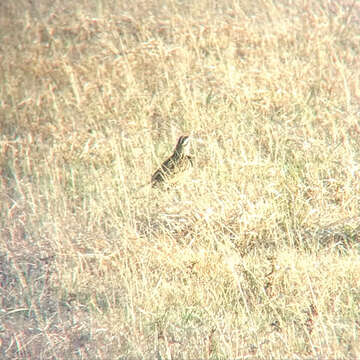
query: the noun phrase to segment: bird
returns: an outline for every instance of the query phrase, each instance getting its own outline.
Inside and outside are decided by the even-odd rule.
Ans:
[[[162,187],[167,187],[171,184],[175,183],[189,170],[193,167],[193,160],[189,153],[190,138],[187,134],[179,137],[175,148],[172,155],[164,161],[158,169],[154,173],[151,178],[151,185],[153,188]]]

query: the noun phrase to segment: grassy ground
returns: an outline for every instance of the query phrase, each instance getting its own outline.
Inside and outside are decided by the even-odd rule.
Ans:
[[[0,274],[1,288],[0,331],[0,357],[6,359],[188,359],[282,358],[353,359],[360,357],[360,7],[359,1],[285,1],[214,0],[184,1],[168,0],[132,1],[30,1],[1,1],[0,8],[0,155],[1,186],[0,199]],[[196,166],[187,179],[171,191],[163,192],[142,187],[162,160],[170,154],[180,134],[190,134]]]

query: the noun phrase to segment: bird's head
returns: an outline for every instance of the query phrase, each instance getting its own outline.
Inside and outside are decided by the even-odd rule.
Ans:
[[[179,138],[176,146],[175,151],[180,154],[185,154],[186,156],[189,152],[190,146],[190,137],[186,135],[184,136],[180,136],[180,138]]]

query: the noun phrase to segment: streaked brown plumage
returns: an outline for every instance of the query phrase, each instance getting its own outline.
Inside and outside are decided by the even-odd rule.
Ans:
[[[181,136],[178,140],[177,144],[173,153],[168,159],[164,161],[158,170],[152,175],[151,182],[152,187],[156,187],[171,183],[175,183],[186,171],[190,169],[193,165],[192,157],[188,155],[189,149],[189,145],[190,141],[189,136]]]

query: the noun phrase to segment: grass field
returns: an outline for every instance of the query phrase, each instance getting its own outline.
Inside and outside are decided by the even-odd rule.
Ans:
[[[0,296],[0,359],[355,359],[360,357],[360,1],[169,0],[123,1],[4,0],[0,4]],[[147,185],[154,170],[170,153],[181,134],[190,134],[195,167],[190,175],[170,191],[151,190]]]

